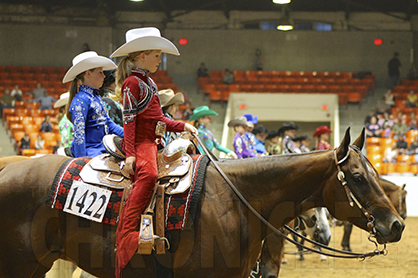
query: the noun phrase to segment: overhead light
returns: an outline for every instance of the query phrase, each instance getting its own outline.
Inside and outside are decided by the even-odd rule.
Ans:
[[[273,3],[278,4],[288,4],[292,1],[290,0],[272,0]]]
[[[277,29],[281,31],[289,31],[293,30],[293,25],[289,24],[281,24],[277,26]]]
[[[131,0],[129,1],[136,2],[143,2],[145,0]]]

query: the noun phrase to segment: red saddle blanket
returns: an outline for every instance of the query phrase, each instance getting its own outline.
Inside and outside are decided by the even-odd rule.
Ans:
[[[190,189],[181,194],[173,195],[166,195],[165,207],[166,213],[166,226],[168,230],[177,230],[191,227],[194,219],[201,190],[203,185],[205,170],[209,160],[206,155],[193,155],[193,165],[192,182]],[[45,203],[53,208],[63,210],[70,192],[71,187],[74,181],[81,181],[80,174],[82,169],[91,159],[91,157],[83,157],[81,158],[69,159],[63,162],[56,174],[46,198]],[[108,203],[101,223],[112,225],[116,225],[122,198],[123,190],[108,188],[106,189],[111,191]]]

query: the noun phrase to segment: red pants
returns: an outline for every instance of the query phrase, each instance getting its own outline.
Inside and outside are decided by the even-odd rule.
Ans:
[[[136,147],[136,156],[135,175],[131,179],[133,182],[133,187],[131,192],[125,203],[117,228],[116,241],[116,267],[115,274],[116,278],[122,277],[122,272],[133,256],[135,254],[138,247],[140,217],[147,205],[149,201],[158,177],[157,156],[157,145],[153,142],[149,142],[134,146]]]

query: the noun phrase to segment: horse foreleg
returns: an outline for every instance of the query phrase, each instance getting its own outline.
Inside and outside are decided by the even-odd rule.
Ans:
[[[343,238],[341,243],[343,250],[349,251],[353,251],[352,250],[350,246],[350,239],[353,226],[351,223],[346,221],[344,224],[344,233]]]
[[[278,277],[280,270],[282,260],[283,256],[284,246],[284,239],[281,237],[274,234],[265,239],[263,244],[261,256],[260,261],[260,271],[262,277],[270,278],[274,278]]]

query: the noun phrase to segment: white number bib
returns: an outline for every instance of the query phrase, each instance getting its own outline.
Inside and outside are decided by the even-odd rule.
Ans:
[[[105,189],[92,185],[84,183],[81,181],[73,181],[73,183],[68,194],[65,205],[63,211],[94,221],[98,222],[102,222],[112,191]]]

